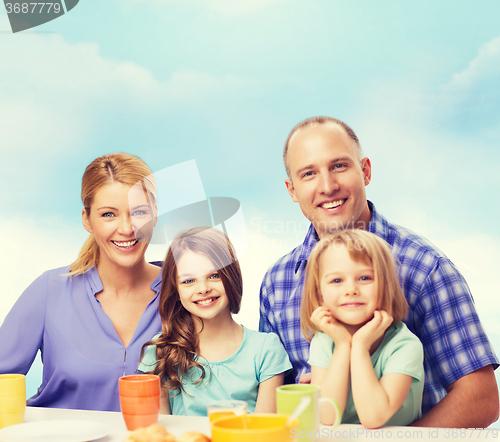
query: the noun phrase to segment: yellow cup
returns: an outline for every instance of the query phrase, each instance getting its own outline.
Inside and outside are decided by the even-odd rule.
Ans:
[[[298,427],[298,420],[294,421],[290,426],[285,425],[289,416],[276,414],[248,414],[246,415],[221,418],[212,423],[212,442],[254,442],[258,441],[275,442],[288,442],[295,439],[291,428]]]
[[[26,406],[26,393],[25,376],[21,374],[4,374],[0,376],[0,428],[1,428],[11,425],[23,423]]]

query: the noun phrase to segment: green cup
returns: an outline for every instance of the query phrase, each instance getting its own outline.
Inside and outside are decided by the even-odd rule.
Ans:
[[[295,433],[302,432],[303,437],[313,436],[314,432],[319,430],[320,422],[320,409],[325,404],[329,404],[329,408],[333,408],[335,415],[335,419],[332,428],[336,427],[340,424],[341,414],[338,404],[333,399],[320,397],[320,387],[316,385],[306,384],[290,384],[277,387],[276,392],[276,398],[277,412],[280,414],[290,415],[295,409],[304,396],[310,396],[311,400],[309,405],[299,417],[299,427]]]

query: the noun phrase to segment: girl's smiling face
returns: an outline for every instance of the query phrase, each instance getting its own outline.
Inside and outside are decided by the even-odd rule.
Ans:
[[[219,318],[223,315],[230,316],[229,303],[220,274],[211,259],[203,254],[194,252],[190,250],[186,250],[177,261],[178,285],[178,291],[181,303],[186,310],[193,316],[203,319],[204,321]]]
[[[374,311],[378,309],[378,288],[373,269],[371,263],[364,261],[353,261],[345,245],[334,242],[321,254],[319,266],[319,287],[323,300],[322,305],[330,310],[334,318],[345,324],[352,333],[373,318]]]
[[[107,265],[122,267],[132,267],[144,259],[144,255],[152,235],[155,219],[155,209],[147,200],[141,186],[132,186],[115,182],[99,188],[92,202],[88,216],[84,208],[82,212],[83,224],[88,233],[93,233],[100,253],[98,266]]]

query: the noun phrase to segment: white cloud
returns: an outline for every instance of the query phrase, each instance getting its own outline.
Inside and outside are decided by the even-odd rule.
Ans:
[[[270,6],[288,0],[241,0],[237,1],[231,0],[201,0],[200,3],[213,10],[229,15],[241,15],[251,13],[266,8]]]
[[[220,0],[193,0],[191,5],[198,8],[202,8],[215,11],[224,14],[231,16],[235,16],[247,14],[264,9],[272,5],[290,0]],[[161,7],[178,3],[182,3],[187,4],[181,0],[131,0],[132,2],[139,3],[146,3],[150,6]]]
[[[367,125],[380,145],[384,144],[383,149],[394,152],[394,158],[400,157],[403,148],[406,163],[421,162],[425,155],[430,153],[430,158],[443,151],[442,147],[449,148],[451,153],[456,150],[456,145],[464,149],[471,139],[464,139],[464,135],[479,138],[474,140],[476,151],[479,144],[497,143],[500,136],[500,37],[496,37],[479,48],[477,54],[461,71],[449,74],[449,80],[441,84],[433,84],[434,76],[417,76],[410,75],[406,78],[391,78],[386,82],[378,77],[375,83],[368,83],[359,90],[360,103],[357,112],[358,119]],[[429,160],[426,165],[433,169],[437,164]],[[430,182],[423,178],[422,183],[426,186]]]
[[[68,265],[75,260],[87,234],[82,227],[73,228],[57,219],[41,218],[34,220],[18,217],[8,219],[0,215],[0,228],[2,232],[3,252],[0,257],[0,279],[2,283],[2,292],[0,296],[0,324],[18,297],[31,282],[47,270]]]
[[[254,231],[255,232],[248,231],[248,248],[246,252],[239,261],[242,271],[243,281],[243,294],[240,312],[234,319],[251,329],[257,330],[259,321],[259,299],[260,287],[263,278],[269,267],[273,264],[281,257],[292,250],[297,244],[294,240],[295,234],[284,238],[280,235],[268,235]]]
[[[499,117],[500,113],[500,36],[483,45],[479,50],[478,54],[468,65],[465,69],[460,72],[453,74],[449,82],[442,87],[440,92],[434,98],[434,104],[439,112],[444,112],[449,122],[465,131],[477,134],[486,140],[497,142],[500,137]]]
[[[187,99],[196,100],[201,100],[208,97],[216,98],[222,94],[238,91],[244,93],[251,82],[249,80],[231,75],[217,76],[204,72],[188,71],[179,71],[173,73],[166,87],[166,94],[169,99],[179,101]]]
[[[23,189],[30,189],[30,196],[39,200],[47,196],[43,193],[51,191],[47,187],[47,163],[51,167],[73,154],[77,155],[95,147],[96,140],[117,139],[117,145],[124,142],[120,129],[116,135],[118,121],[129,125],[147,123],[149,116],[160,120],[161,116],[184,111],[192,113],[199,109],[212,109],[213,105],[238,96],[250,96],[254,90],[258,90],[258,82],[229,75],[218,76],[202,72],[188,71],[174,72],[170,78],[164,81],[157,80],[150,71],[134,63],[108,59],[101,54],[99,46],[94,43],[70,44],[57,34],[30,34],[27,38],[0,39],[0,132],[0,148],[9,161],[0,162],[0,171],[5,182],[22,182]],[[2,195],[2,201],[17,202],[26,195],[19,186]],[[103,148],[109,150],[108,143]]]
[[[39,102],[21,99],[9,105],[0,105],[0,135],[3,153],[9,153],[9,159],[20,158],[28,152],[43,152],[48,156],[59,151],[65,146],[77,141],[83,130],[81,120],[71,118],[71,114],[58,112],[55,108],[48,108]],[[8,164],[12,173],[12,164]],[[21,173],[21,167],[17,172]]]
[[[384,160],[373,162],[373,171],[376,181],[382,175],[391,181],[397,178],[403,187],[406,184],[417,185],[421,189],[429,189],[433,187],[440,176],[446,155],[435,148],[440,144],[435,135],[423,130],[417,131],[414,126],[392,119],[386,115],[375,114],[362,124],[358,135],[361,140],[365,155],[373,159],[380,158]],[[363,140],[370,141],[363,144]]]
[[[367,194],[389,219],[423,234],[428,234],[431,239],[438,233],[450,230],[450,220],[455,229],[481,229],[487,219],[494,218],[497,211],[495,191],[500,187],[498,171],[500,166],[496,145],[483,137],[485,125],[482,134],[462,132],[464,125],[488,124],[499,118],[500,108],[484,118],[468,119],[464,117],[470,110],[459,109],[445,104],[456,98],[450,90],[446,93],[436,85],[420,84],[412,79],[402,79],[394,81],[378,82],[375,88],[372,84],[359,91],[359,105],[351,124],[358,135],[365,153],[372,161],[372,181],[367,188]],[[467,201],[475,200],[474,210],[468,210]],[[498,124],[488,126],[499,132]],[[454,122],[461,123],[460,127],[456,128]],[[479,219],[481,226],[476,226]]]
[[[496,37],[484,45],[479,49],[477,57],[473,59],[463,71],[453,74],[451,81],[446,86],[447,91],[452,94],[461,92],[470,93],[479,88],[484,88],[485,83],[489,86],[493,86],[493,82],[496,78],[496,86],[492,91],[498,94],[500,90],[499,84],[500,76],[500,37]]]
[[[11,150],[11,158],[21,158],[28,153],[43,151],[46,155],[76,147],[82,143],[93,123],[112,108],[107,103],[122,105],[131,100],[138,101],[156,96],[159,84],[146,69],[131,63],[119,62],[105,59],[100,55],[98,45],[91,43],[70,44],[57,34],[40,36],[33,34],[30,38],[0,39],[0,57],[3,61],[0,68],[0,93],[2,100],[0,107],[0,134],[3,146]]]
[[[261,90],[261,81],[229,75],[218,76],[206,72],[190,71],[176,71],[165,81],[158,81],[151,72],[135,63],[108,59],[101,54],[97,43],[85,43],[69,44],[59,34],[41,35],[31,34],[30,38],[0,39],[0,97],[0,136],[2,147],[10,150],[11,158],[21,158],[29,152],[43,152],[47,155],[60,151],[80,148],[85,145],[86,137],[115,119],[117,111],[124,112],[128,110],[128,115],[158,114],[186,109],[192,110],[204,105],[204,101],[217,102],[226,97],[232,99],[237,95],[252,96],[253,92],[264,93],[270,88]],[[299,80],[290,77],[287,81],[295,82]],[[276,87],[276,81],[271,81],[271,87]]]

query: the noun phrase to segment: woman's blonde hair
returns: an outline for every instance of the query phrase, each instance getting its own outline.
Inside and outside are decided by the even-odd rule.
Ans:
[[[154,206],[156,203],[156,184],[150,168],[139,158],[125,153],[113,153],[95,159],[92,163],[87,166],[82,178],[81,197],[87,216],[89,216],[92,203],[96,194],[103,186],[117,182],[131,186],[140,183],[143,188],[147,201]],[[99,259],[99,249],[93,234],[90,234],[83,246],[76,260],[71,265],[69,270],[72,277],[84,273],[97,264]]]
[[[393,323],[399,323],[405,318],[408,311],[408,305],[400,285],[396,271],[395,260],[386,242],[372,233],[357,229],[340,231],[331,236],[320,241],[313,250],[308,261],[301,308],[301,328],[306,339],[310,341],[317,329],[311,320],[311,316],[315,309],[323,304],[323,300],[320,290],[320,260],[323,253],[330,248],[338,249],[344,246],[348,251],[351,258],[357,262],[367,262],[372,266],[378,291],[378,309],[384,310],[393,317]]]

